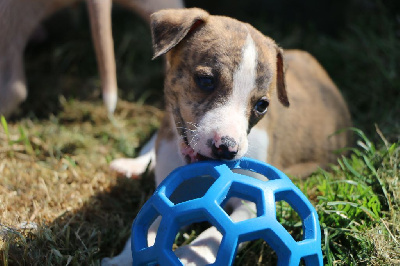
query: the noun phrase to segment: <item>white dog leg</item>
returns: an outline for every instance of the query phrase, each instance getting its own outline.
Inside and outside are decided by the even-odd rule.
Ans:
[[[210,264],[215,262],[219,247],[223,237],[221,233],[214,227],[211,227],[201,233],[193,242],[188,245],[178,248],[175,253],[184,265],[201,265]],[[235,198],[228,203],[235,209],[230,216],[233,222],[239,222],[256,217],[256,211],[255,204],[251,202],[243,202],[242,200]]]
[[[131,266],[133,262],[132,260],[131,243],[131,238],[129,238],[125,245],[123,250],[118,256],[111,258],[103,258],[101,261],[101,265],[104,266],[118,265],[119,266]]]
[[[155,144],[157,136],[157,133],[152,136],[152,138],[145,145],[142,149],[138,157],[136,158],[122,158],[113,160],[110,165],[111,168],[119,173],[124,175],[129,178],[136,178],[145,172],[148,166],[150,170],[154,168],[155,164]]]
[[[132,265],[133,261],[132,257],[131,244],[131,236],[127,241],[122,252],[117,256],[112,258],[106,258],[102,259],[101,264],[102,266],[121,265]],[[153,223],[150,227],[148,234],[148,242],[149,246],[155,245],[154,244],[156,236],[157,230],[161,221],[161,217],[158,217]]]
[[[27,93],[24,70],[23,59],[23,52],[29,38],[35,29],[43,19],[57,10],[62,8],[77,1],[78,0],[54,0],[50,1],[46,0],[32,0],[28,1],[24,0],[1,0],[0,3],[0,95],[0,113],[6,116],[11,114],[22,101],[27,97]]]
[[[95,48],[99,71],[102,85],[103,97],[104,102],[109,113],[113,114],[117,103],[117,87],[116,68],[114,48],[111,25],[111,14],[112,0],[87,0],[90,17],[92,37]]]
[[[201,233],[193,242],[188,245],[183,246],[177,249],[175,253],[184,265],[204,265],[213,263],[215,261],[219,246],[222,240],[222,235],[215,227],[211,227]]]

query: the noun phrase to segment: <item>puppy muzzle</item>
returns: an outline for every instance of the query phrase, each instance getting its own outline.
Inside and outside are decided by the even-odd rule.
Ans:
[[[235,158],[238,152],[238,146],[236,141],[232,138],[228,136],[225,136],[221,138],[220,143],[218,143],[212,140],[207,141],[212,144],[211,145],[210,149],[211,148],[213,156],[217,159],[226,160],[231,160]]]

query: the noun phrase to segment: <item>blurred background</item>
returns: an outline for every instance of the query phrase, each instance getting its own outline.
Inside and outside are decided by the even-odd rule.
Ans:
[[[395,141],[400,139],[400,2],[395,0],[341,0],[331,1],[261,0],[235,1],[227,0],[206,0],[200,1],[186,0],[186,7],[202,7],[213,14],[227,15],[248,22],[265,34],[273,38],[283,49],[296,48],[306,50],[315,56],[327,70],[344,95],[350,107],[355,126],[360,128],[373,138],[375,134],[375,124],[380,128],[386,138]],[[85,3],[81,3],[59,12],[44,22],[41,29],[35,33],[25,52],[27,80],[29,89],[29,98],[23,105],[21,115],[43,118],[60,111],[59,96],[87,100],[100,100],[99,79]],[[117,64],[119,95],[121,99],[162,107],[162,91],[163,69],[162,60],[151,61],[152,54],[150,32],[147,24],[132,12],[115,5],[113,9],[113,32]]]

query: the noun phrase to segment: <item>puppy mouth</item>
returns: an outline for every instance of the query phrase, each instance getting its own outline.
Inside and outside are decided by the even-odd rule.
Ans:
[[[241,157],[238,150],[232,150],[231,148],[232,146],[236,148],[238,146],[235,140],[227,136],[219,137],[218,138],[214,136],[214,140],[209,138],[206,145],[200,145],[207,151],[209,150],[202,146],[206,146],[210,149],[207,156],[203,155],[199,149],[197,151],[191,146],[186,132],[182,132],[181,136],[180,145],[180,151],[185,162],[188,164],[201,161],[222,160],[230,161]],[[198,144],[199,138],[192,138],[192,142],[196,140],[195,146]]]
[[[181,141],[180,145],[181,153],[183,156],[187,164],[190,164],[196,162],[203,161],[212,160],[214,159],[205,156],[197,152],[188,144],[184,141]]]

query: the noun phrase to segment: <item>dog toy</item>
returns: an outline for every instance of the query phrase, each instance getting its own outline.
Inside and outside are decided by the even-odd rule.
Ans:
[[[278,265],[298,265],[302,259],[306,265],[323,265],[321,246],[321,236],[317,213],[305,196],[291,181],[284,173],[270,165],[248,158],[243,159],[231,162],[207,161],[190,164],[176,169],[161,183],[152,196],[144,205],[137,216],[132,226],[132,245],[133,265],[183,265],[172,250],[173,243],[180,228],[199,222],[208,221],[220,231],[223,236],[214,265],[232,265],[239,243],[259,239],[264,239],[276,253],[278,258]],[[280,201],[286,201],[299,215],[302,221],[303,231],[303,239],[297,242],[278,221],[276,217],[276,203]],[[233,197],[253,202],[256,206],[256,217],[234,223],[223,209],[224,204]],[[148,230],[157,217],[161,218],[154,245],[149,247],[147,241]],[[262,175],[269,180],[262,180],[248,176],[248,171]],[[197,195],[187,193],[186,185],[196,186]]]

